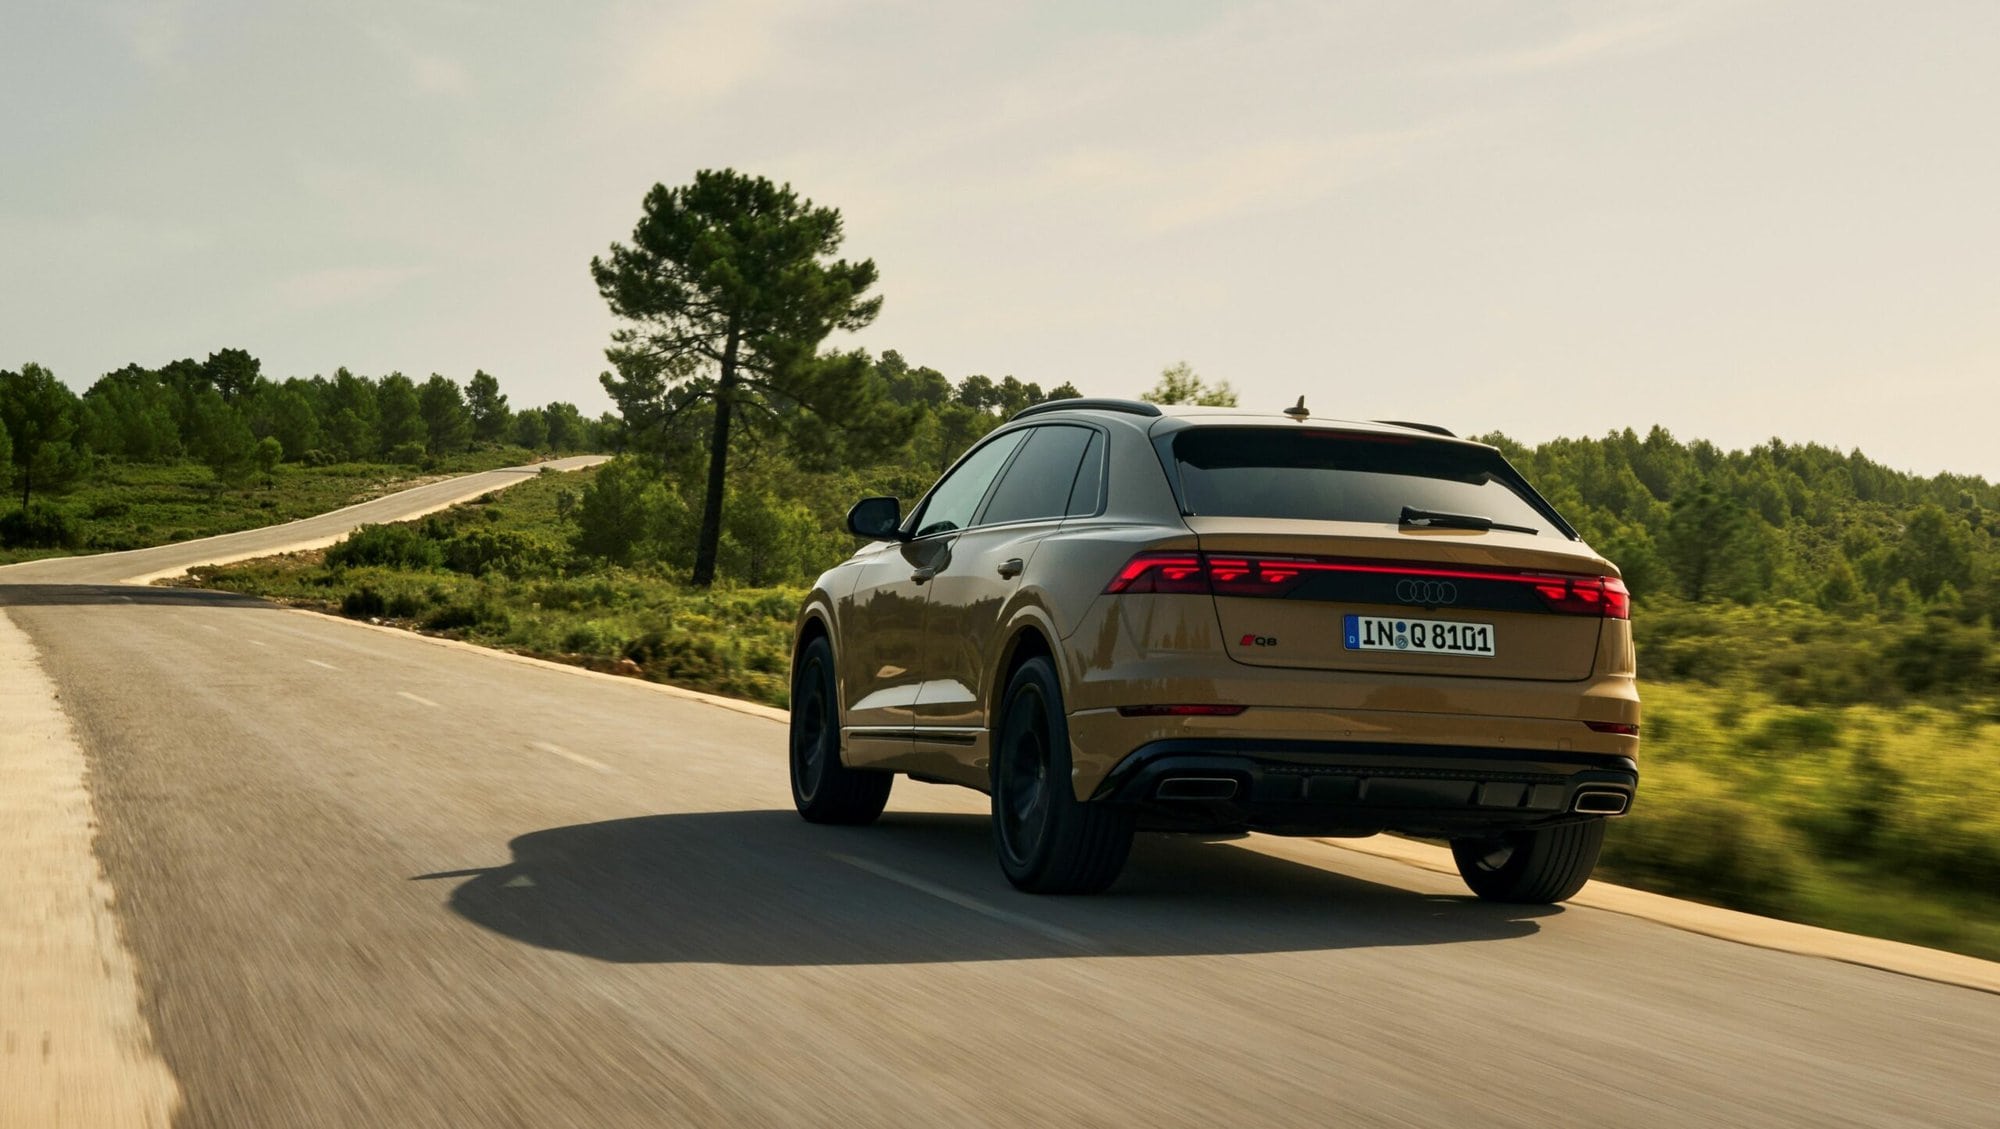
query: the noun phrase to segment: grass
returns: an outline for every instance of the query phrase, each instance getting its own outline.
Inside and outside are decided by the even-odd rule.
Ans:
[[[557,499],[580,490],[597,471],[545,476],[408,525],[458,567],[408,567],[343,559],[342,548],[196,570],[186,583],[261,595],[320,610],[390,624],[570,663],[775,705],[787,705],[790,627],[804,590],[787,587],[699,591],[657,574],[618,568],[567,569],[567,531]],[[401,549],[386,546],[374,556],[393,558]]]
[[[201,464],[106,464],[85,481],[58,495],[36,494],[70,514],[80,526],[81,542],[73,548],[0,548],[0,564],[85,552],[135,549],[276,524],[323,513],[440,477],[532,462],[536,456],[525,448],[505,447],[450,456],[425,469],[390,464],[354,463],[317,467],[281,463],[267,485],[260,474],[243,487],[225,487]],[[16,508],[18,493],[11,501],[0,495],[0,511]]]
[[[1648,679],[1641,793],[1633,815],[1613,823],[1600,876],[1645,889],[1818,925],[2000,959],[2000,773],[1994,772],[1994,750],[2000,749],[2000,702],[1975,698],[1894,699],[1894,704],[1801,704],[1744,674],[1723,683]],[[786,587],[698,591],[648,571],[594,566],[570,554],[562,500],[588,483],[595,470],[538,479],[395,530],[377,527],[332,550],[199,570],[188,583],[254,594],[599,669],[784,706],[790,633],[802,590]],[[423,567],[392,563],[416,555]]]

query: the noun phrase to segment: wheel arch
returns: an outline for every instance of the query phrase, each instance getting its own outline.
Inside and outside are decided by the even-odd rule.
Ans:
[[[1063,692],[1066,709],[1068,680],[1057,642],[1059,636],[1050,622],[1034,608],[1023,608],[1009,627],[988,681],[983,698],[989,731],[997,722],[1001,699],[1015,671],[1028,660],[1039,655],[1049,659],[1056,672],[1059,690]]]

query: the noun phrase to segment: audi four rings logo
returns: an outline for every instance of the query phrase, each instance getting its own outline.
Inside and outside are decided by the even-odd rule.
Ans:
[[[1447,581],[1405,579],[1398,581],[1395,590],[1396,596],[1401,602],[1431,606],[1443,605],[1455,603],[1458,593],[1455,585]]]

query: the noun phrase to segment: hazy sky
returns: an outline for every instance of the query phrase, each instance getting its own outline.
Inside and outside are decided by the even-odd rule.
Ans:
[[[244,346],[272,374],[493,371],[517,404],[571,398],[593,413],[608,406],[596,382],[611,322],[586,272],[590,256],[629,234],[646,187],[721,165],[767,175],[845,213],[849,254],[878,262],[886,309],[859,342],[959,376],[982,372],[1129,396],[1179,358],[1274,408],[1303,393],[1318,411],[1415,419],[1533,439],[1655,424],[1736,447],[1775,436],[1850,446],[1904,469],[2000,474],[2000,3],[1770,2],[976,3],[650,3],[0,2],[0,367],[38,359],[79,389],[110,368]]]

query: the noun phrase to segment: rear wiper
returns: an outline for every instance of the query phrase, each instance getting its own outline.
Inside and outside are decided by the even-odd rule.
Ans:
[[[1483,531],[1496,529],[1537,535],[1539,531],[1534,528],[1498,522],[1483,516],[1427,510],[1406,506],[1401,511],[1399,524],[1405,526],[1466,529]]]

